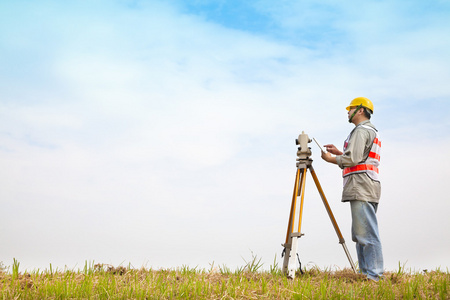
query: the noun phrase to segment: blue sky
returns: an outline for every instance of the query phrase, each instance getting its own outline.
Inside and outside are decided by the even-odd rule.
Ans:
[[[444,154],[450,143],[450,85],[449,3],[445,1],[377,1],[338,3],[331,1],[24,1],[1,1],[0,8],[0,154],[1,175],[0,204],[2,208],[0,260],[9,265],[15,257],[24,268],[67,267],[82,266],[86,260],[112,264],[131,263],[137,267],[175,267],[183,265],[208,267],[210,263],[241,266],[252,251],[262,257],[267,267],[281,253],[295,173],[296,138],[303,130],[323,143],[341,145],[352,127],[347,121],[345,108],[354,97],[366,96],[375,103],[374,121],[383,139],[382,177],[383,187],[379,218],[387,269],[394,270],[400,262],[416,268],[450,267],[450,241],[441,238],[450,228],[445,180],[449,175],[450,160]],[[308,188],[304,227],[307,236],[299,243],[306,265],[347,267],[347,262],[312,183]],[[350,234],[349,206],[340,202],[341,186],[340,169],[325,163],[314,153],[314,165],[351,252],[356,256]]]

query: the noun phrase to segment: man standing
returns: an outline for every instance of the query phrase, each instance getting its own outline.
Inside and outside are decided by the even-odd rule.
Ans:
[[[352,218],[352,239],[356,243],[356,247],[360,272],[366,275],[368,279],[377,281],[382,278],[383,270],[383,258],[376,214],[381,192],[378,167],[380,159],[380,152],[381,142],[376,128],[371,124],[370,119],[373,112],[373,103],[368,99],[361,96],[352,100],[348,108],[348,121],[356,126],[345,141],[343,151],[338,150],[333,144],[324,145],[328,152],[322,152],[322,157],[325,161],[336,164],[343,170],[344,185],[342,196],[342,202],[350,202]]]

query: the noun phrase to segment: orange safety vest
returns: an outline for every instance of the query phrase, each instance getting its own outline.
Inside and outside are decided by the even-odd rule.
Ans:
[[[359,173],[366,173],[372,179],[379,182],[379,172],[378,167],[380,163],[380,157],[381,143],[378,132],[370,126],[363,125],[359,125],[367,129],[372,130],[377,134],[374,140],[370,151],[368,156],[365,161],[359,164],[352,167],[347,167],[343,169],[343,177],[350,176],[348,175]],[[347,138],[344,143],[344,153],[346,149],[351,135],[351,134]]]

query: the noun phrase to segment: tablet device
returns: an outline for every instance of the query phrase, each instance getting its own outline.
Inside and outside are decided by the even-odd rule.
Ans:
[[[322,152],[326,153],[327,152],[326,148],[325,148],[322,146],[321,145],[314,137],[313,139],[317,145],[321,150]]]

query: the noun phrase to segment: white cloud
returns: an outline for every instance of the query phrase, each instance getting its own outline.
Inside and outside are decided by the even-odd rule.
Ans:
[[[303,130],[325,143],[340,145],[352,126],[346,122],[345,106],[352,97],[363,95],[375,99],[376,111],[374,122],[385,134],[386,161],[382,163],[386,173],[379,221],[385,233],[387,266],[394,269],[399,261],[408,259],[418,265],[426,245],[404,257],[393,249],[397,235],[390,235],[390,228],[413,222],[424,196],[441,197],[446,187],[428,175],[420,193],[406,188],[411,181],[417,187],[421,182],[415,174],[417,160],[426,152],[417,147],[417,130],[449,127],[447,120],[408,122],[411,117],[404,112],[405,99],[415,94],[414,102],[427,108],[428,95],[444,99],[448,94],[445,52],[434,58],[434,50],[449,47],[436,42],[443,32],[431,28],[436,47],[412,51],[407,43],[427,34],[410,32],[398,42],[393,40],[349,53],[328,48],[315,51],[263,36],[225,28],[192,15],[181,15],[170,6],[156,2],[125,10],[109,4],[99,12],[81,4],[71,3],[69,8],[50,2],[35,13],[30,7],[11,23],[17,25],[27,16],[47,20],[35,31],[28,23],[2,30],[11,33],[5,43],[9,48],[9,71],[28,52],[35,63],[23,66],[11,77],[6,71],[1,74],[7,97],[1,102],[0,161],[3,171],[0,176],[6,187],[0,191],[0,200],[7,214],[0,223],[3,229],[20,219],[20,224],[3,233],[5,259],[16,257],[31,269],[51,263],[58,265],[82,264],[86,258],[117,264],[127,259],[137,265],[147,262],[153,266],[173,267],[191,263],[204,266],[213,261],[233,266],[243,264],[241,257],[249,254],[249,248],[270,263],[283,242],[295,171],[296,136]],[[309,180],[307,214],[304,227],[307,232],[302,250],[307,260],[313,260],[320,265],[348,265],[314,187]],[[314,151],[315,167],[350,248],[348,206],[339,202],[341,188],[338,168],[323,163]],[[447,171],[438,159],[440,151],[433,150],[432,157],[440,177],[447,177]],[[23,40],[11,38],[14,34],[32,38],[37,50],[33,52]],[[398,217],[392,213],[405,207],[399,198],[412,199],[405,213]],[[345,30],[361,46],[358,28]],[[449,136],[443,133],[436,141],[444,150]],[[445,211],[446,202],[436,201],[436,216]],[[428,230],[440,231],[433,222],[423,225]],[[414,62],[421,54],[429,54],[426,60]],[[424,238],[429,243],[436,242],[434,235]],[[32,253],[23,247],[27,244],[34,244]],[[424,112],[410,110],[413,117]],[[417,84],[429,76],[424,86]],[[439,247],[449,249],[442,242]]]

